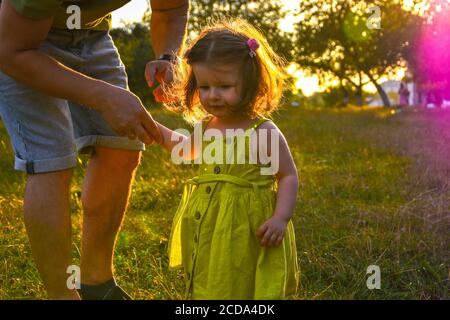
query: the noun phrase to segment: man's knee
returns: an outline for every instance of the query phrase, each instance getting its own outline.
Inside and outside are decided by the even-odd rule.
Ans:
[[[99,216],[99,212],[109,212],[112,208],[125,206],[127,202],[128,191],[130,187],[134,172],[140,162],[140,151],[112,149],[100,147],[96,149],[95,153],[92,159],[93,163],[89,170],[91,170],[91,178],[89,187],[85,187],[82,196],[82,204],[85,216]],[[95,181],[92,181],[93,177],[95,177]],[[97,188],[93,189],[94,184]],[[98,189],[99,186],[103,186],[102,188]]]
[[[122,168],[122,170],[126,170],[128,172],[133,172],[136,170],[140,163],[141,156],[141,152],[139,151],[130,151],[122,158],[118,158],[120,168]]]
[[[141,156],[141,151],[133,150],[112,149],[108,148],[101,147],[97,147],[95,153],[93,160],[98,161],[97,165],[98,164],[102,166],[106,169],[115,174],[125,173],[126,174],[134,172],[139,165]]]

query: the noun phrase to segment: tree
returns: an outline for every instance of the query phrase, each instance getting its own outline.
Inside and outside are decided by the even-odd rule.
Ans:
[[[408,11],[403,10],[401,3],[387,0],[365,1],[350,0],[346,1],[332,0],[308,0],[300,2],[301,19],[297,26],[297,41],[299,45],[297,49],[296,62],[301,66],[319,73],[328,73],[338,78],[344,89],[346,82],[356,88],[358,96],[362,96],[362,86],[366,83],[362,80],[364,75],[374,84],[385,106],[390,106],[389,99],[378,81],[380,77],[387,74],[400,65],[410,44],[415,31],[419,25],[417,17]],[[380,29],[371,27],[369,18],[373,20],[376,28],[380,22]]]

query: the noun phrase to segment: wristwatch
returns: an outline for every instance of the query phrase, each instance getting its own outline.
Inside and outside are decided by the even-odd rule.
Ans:
[[[169,62],[175,64],[178,62],[178,57],[176,55],[172,54],[161,54],[157,60],[164,60]]]

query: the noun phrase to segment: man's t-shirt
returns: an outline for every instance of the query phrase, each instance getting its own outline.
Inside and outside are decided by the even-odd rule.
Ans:
[[[9,0],[10,2],[17,12],[32,19],[42,19],[54,15],[54,20],[52,28],[67,29],[67,20],[74,12],[67,13],[67,8],[71,5],[76,5],[80,7],[81,17],[81,29],[109,30],[111,27],[111,12],[129,2],[131,0],[74,0],[70,1],[58,0]]]

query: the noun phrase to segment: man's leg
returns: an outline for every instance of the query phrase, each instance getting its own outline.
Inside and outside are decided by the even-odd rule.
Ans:
[[[112,262],[115,242],[126,208],[135,171],[139,163],[140,151],[114,149],[97,146],[88,166],[84,182],[82,197],[83,211],[83,231],[81,265],[81,283],[87,285],[95,285],[102,284],[113,278]]]
[[[69,210],[69,192],[72,169],[61,171],[28,175],[27,180],[24,199],[24,211],[25,223],[33,254],[34,259],[48,293],[49,299],[79,299],[78,293],[74,290],[69,290],[66,283],[69,276],[66,272],[67,268],[71,263],[71,222]]]

